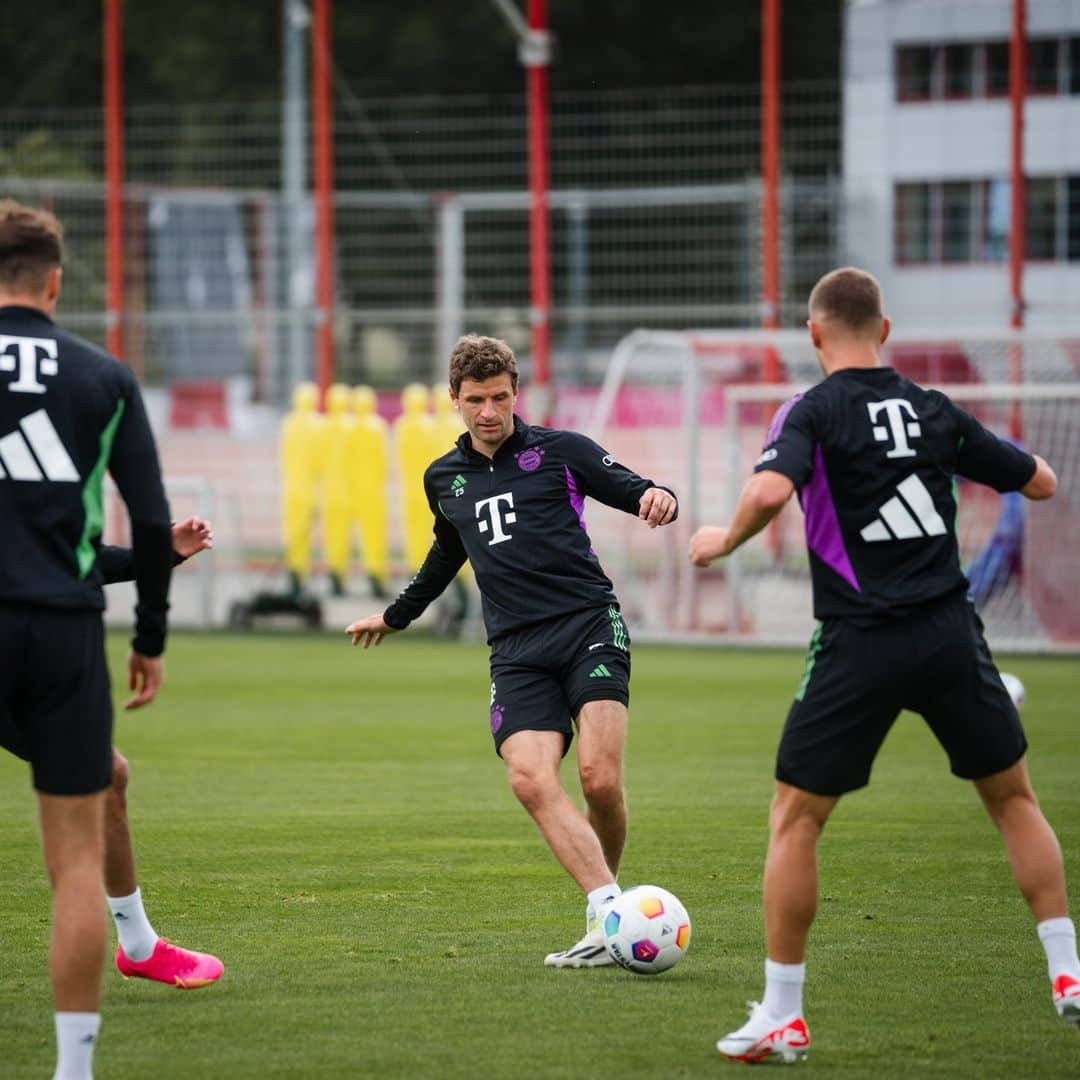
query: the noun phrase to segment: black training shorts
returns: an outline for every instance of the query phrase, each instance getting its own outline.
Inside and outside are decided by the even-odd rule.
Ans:
[[[101,612],[90,610],[73,611],[0,603],[0,745],[31,764],[35,789],[50,795],[85,795],[108,787],[112,768],[112,707]]]
[[[564,734],[564,755],[573,738],[573,723],[584,704],[591,701],[608,700],[629,704],[630,640],[618,608],[613,605],[607,608],[594,608],[537,623],[515,633],[502,636],[492,643],[490,725],[497,753],[508,736],[522,730],[558,731]]]
[[[1027,744],[1018,713],[1002,682],[982,633],[982,623],[967,597],[955,595],[924,607],[917,615],[867,626],[840,619],[822,622],[812,638],[805,674],[788,715],[778,751],[775,778],[815,795],[837,796],[868,784],[874,758],[902,708],[921,714],[948,755],[952,772],[963,779],[979,779],[1013,766],[1024,754]]]

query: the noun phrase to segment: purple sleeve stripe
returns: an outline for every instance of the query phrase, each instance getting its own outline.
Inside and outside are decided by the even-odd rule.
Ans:
[[[804,395],[800,393],[795,395],[782,404],[774,416],[767,433],[765,446],[769,446],[779,438],[783,425],[794,406]]]
[[[578,519],[580,527],[587,533],[587,528],[584,516],[584,508],[585,498],[579,491],[574,477],[568,466],[564,466],[566,476],[569,501]],[[590,554],[596,555],[595,550],[590,546]]]

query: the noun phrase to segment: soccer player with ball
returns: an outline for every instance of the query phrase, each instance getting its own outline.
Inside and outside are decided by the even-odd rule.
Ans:
[[[639,517],[650,529],[673,521],[678,509],[674,494],[627,469],[593,441],[579,434],[528,425],[514,414],[518,383],[517,361],[505,341],[470,334],[457,341],[450,359],[450,395],[467,428],[454,449],[428,466],[423,483],[434,521],[434,540],[423,566],[386,612],[352,622],[345,632],[365,648],[408,626],[443,592],[468,558],[477,577],[491,652],[490,729],[515,796],[532,818],[557,859],[587,895],[586,935],[569,949],[549,954],[544,963],[554,967],[594,967],[614,963],[604,945],[602,922],[605,906],[621,892],[616,880],[628,828],[622,776],[629,694],[630,642],[616,598],[585,530],[584,503],[588,496]],[[565,792],[559,777],[560,764],[578,730],[578,773],[588,812],[583,814]]]
[[[920,712],[947,753],[953,774],[972,782],[1005,844],[1016,883],[1034,915],[1048,964],[1053,1004],[1061,1018],[1080,1026],[1080,970],[1074,925],[1069,917],[1062,854],[1055,834],[1041,812],[1029,779],[1025,755],[1027,743],[1017,710],[989,652],[959,564],[953,479],[957,474],[1037,501],[1054,495],[1057,479],[1045,461],[997,438],[940,392],[923,389],[879,362],[879,349],[889,334],[878,283],[865,271],[846,267],[824,276],[810,294],[808,327],[825,379],[780,407],[753,475],[743,488],[730,526],[701,528],[691,539],[690,560],[699,567],[729,554],[769,524],[797,489],[804,513],[818,628],[779,744],[765,873],[766,989],[746,1024],[718,1041],[719,1053],[733,1061],[792,1060],[804,1055],[810,1040],[801,1005],[806,943],[817,905],[817,840],[839,797],[868,783],[875,756],[901,708]]]

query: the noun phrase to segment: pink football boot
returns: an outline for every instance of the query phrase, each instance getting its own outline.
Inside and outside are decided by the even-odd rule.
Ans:
[[[193,989],[209,985],[218,980],[223,972],[223,964],[217,957],[185,949],[174,945],[164,938],[159,938],[150,957],[143,961],[136,962],[129,959],[120,947],[116,950],[116,967],[125,978],[133,977],[150,979],[169,984],[181,989]]]

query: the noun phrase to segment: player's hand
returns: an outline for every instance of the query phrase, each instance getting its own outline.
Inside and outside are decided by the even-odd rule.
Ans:
[[[124,708],[128,710],[136,709],[150,703],[156,695],[164,680],[164,667],[162,657],[146,657],[132,650],[128,657],[129,689],[136,692],[134,697],[126,702]]]
[[[353,622],[346,627],[345,633],[351,636],[353,645],[362,644],[365,649],[372,645],[378,646],[384,637],[397,632],[385,623],[381,614],[375,614]]]
[[[652,528],[669,523],[675,514],[677,507],[677,501],[674,495],[662,488],[654,487],[647,490],[641,498],[639,505],[639,517],[643,520]]]
[[[213,548],[213,535],[211,523],[207,520],[192,516],[180,522],[173,522],[172,527],[172,534],[174,550],[183,558],[187,558],[203,550]]]
[[[698,529],[691,538],[688,553],[690,562],[697,567],[707,567],[715,559],[731,553],[728,545],[729,527],[704,526]]]

